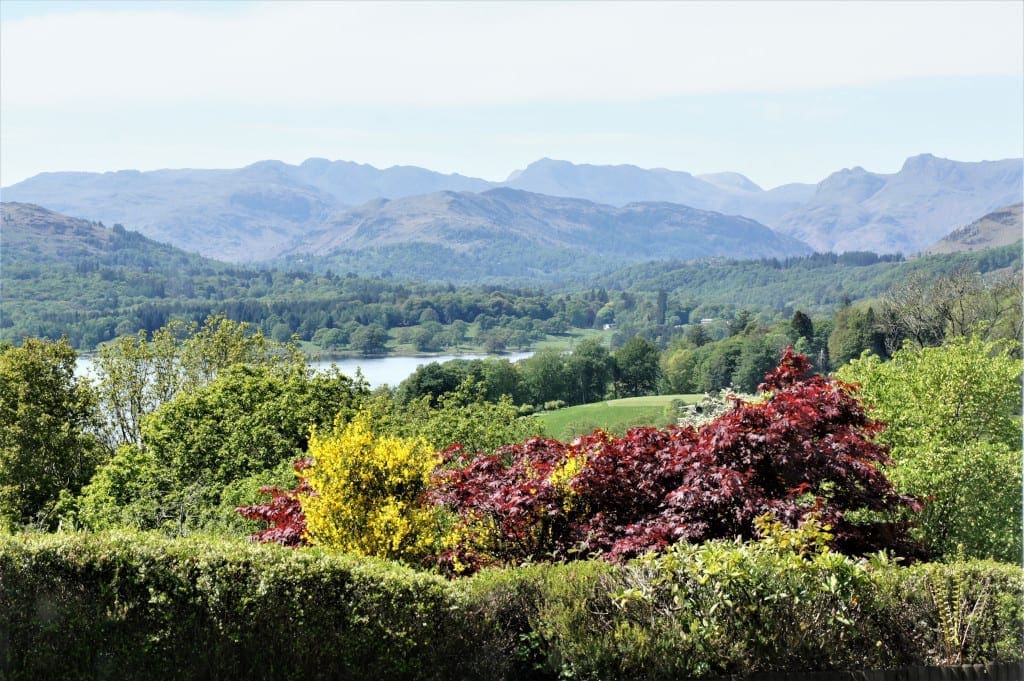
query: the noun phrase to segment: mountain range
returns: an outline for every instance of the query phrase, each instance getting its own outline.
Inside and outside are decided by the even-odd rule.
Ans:
[[[695,258],[733,253],[741,257],[765,257],[810,253],[805,244],[775,232],[753,220],[666,202],[638,202],[617,207],[581,199],[563,198],[508,188],[498,188],[479,193],[446,191],[391,200],[379,199],[331,218],[319,229],[309,232],[283,255],[320,254],[414,243],[439,245],[459,254],[477,254],[489,250],[528,254],[554,250],[576,252],[578,256],[602,255],[622,261],[649,260],[654,253],[660,257]]]
[[[407,166],[379,169],[351,162],[310,159],[297,166],[268,160],[239,169],[44,173],[0,190],[2,200],[37,204],[58,212],[110,224],[120,223],[151,238],[217,259],[235,262],[261,261],[286,254],[316,256],[409,244],[440,246],[459,252],[481,239],[520,240],[526,233],[531,247],[578,247],[578,240],[594,239],[588,248],[614,244],[627,257],[664,258],[666,248],[696,257],[765,255],[787,247],[790,254],[818,251],[873,250],[880,253],[917,253],[951,231],[991,211],[1021,201],[1023,159],[969,163],[921,155],[909,158],[898,173],[879,175],[858,167],[835,172],[816,185],[792,184],[765,190],[741,174],[730,172],[701,175],[626,165],[598,166],[543,159],[513,173],[501,183]],[[714,229],[728,223],[737,231],[714,233]],[[753,243],[739,234],[759,234]],[[765,226],[780,234],[768,237]]]
[[[445,191],[393,200],[379,199],[342,214],[282,252],[272,263],[283,269],[329,269],[366,275],[395,274],[407,279],[458,281],[535,280],[547,281],[580,278],[609,271],[626,263],[648,261],[655,255],[666,258],[689,259],[736,252],[741,257],[780,257],[811,252],[800,242],[776,233],[753,220],[665,203],[637,203],[618,208],[579,199],[564,199],[500,187],[482,193]],[[32,204],[2,202],[4,265],[72,262],[145,242],[164,258],[170,249],[184,256],[186,252],[152,241],[115,223],[113,229],[85,220],[66,216]]]
[[[869,172],[859,167],[834,173],[819,184],[813,197],[801,208],[788,214],[772,226],[777,230],[803,240],[817,250],[865,250],[883,253],[900,252],[911,255],[931,245],[954,229],[990,212],[1021,201],[1024,184],[1024,159],[970,163],[956,162],[924,154],[907,159],[900,171],[889,175]]]

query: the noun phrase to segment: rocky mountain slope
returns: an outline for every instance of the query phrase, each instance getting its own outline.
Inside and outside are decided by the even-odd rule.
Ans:
[[[967,163],[938,158],[928,153],[907,159],[900,172],[888,175],[872,173],[858,167],[834,173],[819,184],[814,194],[805,205],[790,212],[772,225],[776,229],[806,242],[819,251],[867,250],[882,253],[916,253],[941,239],[951,231],[989,212],[1020,201],[1024,184],[1024,164],[1021,159]]]
[[[367,211],[366,204],[377,199],[397,200],[443,192],[482,192],[500,186],[556,197],[584,199],[617,207],[639,202],[674,203],[696,209],[746,217],[808,243],[817,250],[868,250],[913,253],[934,243],[952,230],[992,210],[1020,201],[1022,190],[1022,159],[965,163],[923,155],[910,158],[898,173],[884,175],[857,168],[841,170],[816,185],[792,184],[765,190],[739,173],[727,172],[696,176],[686,172],[625,166],[597,166],[542,159],[513,174],[501,185],[474,178],[411,167],[376,168],[351,162],[310,159],[297,166],[269,160],[232,170],[196,170],[124,171],[109,173],[44,173],[0,190],[2,200],[33,203],[64,213],[110,224],[121,223],[152,238],[214,258],[240,263],[275,257],[306,236],[355,219]],[[553,226],[573,216],[550,217]],[[452,214],[455,223],[465,222],[463,214]],[[398,231],[415,230],[411,223]]]
[[[765,191],[740,173],[719,173],[697,177],[686,172],[661,169],[644,169],[630,165],[578,165],[565,161],[542,159],[511,175],[506,184],[511,187],[554,196],[582,198],[618,206],[633,202],[671,202],[706,210],[746,216],[770,226],[784,214],[799,207],[814,193],[814,185],[791,184]]]
[[[798,241],[778,234],[751,219],[725,215],[669,203],[632,203],[620,208],[584,200],[561,198],[506,188],[498,188],[479,193],[447,191],[392,200],[380,199],[332,217],[324,227],[300,237],[285,254],[327,254],[338,249],[353,249],[415,243],[443,245],[463,254],[485,249],[505,248],[526,258],[538,249],[569,249],[633,260],[646,260],[663,257],[693,258],[723,255],[738,257],[781,256],[810,251]]]
[[[923,251],[922,255],[976,251],[1008,245],[1021,241],[1024,236],[1024,217],[1022,217],[1022,203],[1018,203],[990,213],[969,224],[955,230],[935,244]]]
[[[5,277],[28,268],[37,273],[49,267],[77,266],[89,270],[102,266],[128,266],[148,270],[155,268],[170,271],[181,267],[225,270],[228,266],[218,261],[205,259],[163,243],[156,242],[119,224],[110,226],[64,215],[32,204],[5,202],[0,204],[0,263]]]

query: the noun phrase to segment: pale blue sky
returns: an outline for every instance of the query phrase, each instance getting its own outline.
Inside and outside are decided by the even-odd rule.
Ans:
[[[237,167],[270,157],[293,163],[315,156],[388,166],[403,163],[497,180],[543,156],[583,163],[626,163],[699,172],[740,171],[766,188],[793,181],[815,182],[836,169],[858,165],[879,172],[896,172],[907,156],[925,152],[968,162],[1024,155],[1024,2],[719,3],[395,3],[23,2],[0,0],[0,185],[7,186],[41,171]]]

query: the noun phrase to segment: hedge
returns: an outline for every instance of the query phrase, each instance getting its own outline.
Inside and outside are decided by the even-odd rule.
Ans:
[[[148,534],[75,534],[0,538],[0,658],[5,678],[18,679],[174,679],[219,678],[388,679],[452,678],[467,645],[452,634],[461,609],[458,594],[443,578],[375,560],[213,539],[168,540]]]
[[[0,679],[264,678],[285,679],[491,679],[742,678],[777,672],[885,669],[930,665],[1006,664],[1021,661],[1024,644],[1023,572],[1020,566],[975,561],[944,565],[875,565],[869,570],[833,555],[800,563],[772,560],[743,545],[724,542],[684,548],[660,558],[618,566],[596,561],[484,571],[471,578],[453,581],[392,563],[308,549],[297,550],[211,538],[168,539],[147,533],[0,535]]]
[[[469,603],[485,611],[496,628],[506,632],[504,658],[527,662],[539,677],[581,679],[655,679],[780,678],[798,671],[824,673],[819,678],[839,678],[839,670],[890,670],[974,664],[1018,665],[1024,657],[1024,573],[1020,566],[985,561],[862,569],[866,579],[843,579],[844,570],[787,569],[761,556],[754,561],[733,560],[746,549],[723,542],[712,548],[726,557],[718,562],[686,560],[675,565],[681,577],[673,578],[636,562],[619,568],[596,562],[540,566],[504,571],[484,571],[466,583],[475,592]],[[884,678],[927,678],[908,673]],[[686,549],[691,552],[709,550],[706,546]]]

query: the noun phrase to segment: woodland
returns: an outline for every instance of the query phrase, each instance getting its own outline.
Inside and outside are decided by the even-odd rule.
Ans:
[[[439,287],[312,275],[302,283],[311,303],[278,308],[336,322],[299,333],[285,315],[272,326],[217,313],[200,321],[155,315],[150,323],[98,346],[92,377],[75,374],[77,352],[71,340],[28,337],[0,348],[0,606],[0,664],[9,678],[131,677],[173,668],[181,674],[354,678],[371,670],[389,678],[708,678],[734,674],[987,664],[993,674],[1020,661],[1024,615],[1021,599],[1021,324],[1019,250],[906,262],[824,256],[795,261],[690,265],[658,273],[633,270],[630,289],[596,286],[573,294]],[[398,385],[371,389],[359,376],[311,370],[307,345],[353,322],[346,344],[377,323],[380,351],[402,345],[404,329],[450,329],[462,320],[463,341],[496,329],[555,337],[586,326],[593,332],[515,363],[498,358],[428,364]],[[659,278],[736,270],[876,272],[868,291],[895,265],[902,274],[873,298],[837,301],[831,312],[713,305]],[[536,414],[606,399],[659,394],[696,394],[697,400],[672,400],[665,424],[586,432],[563,441],[544,437]],[[277,272],[248,277],[254,287],[298,286]],[[318,289],[348,291],[347,304],[317,294]],[[200,661],[186,654],[200,644],[211,652]]]

